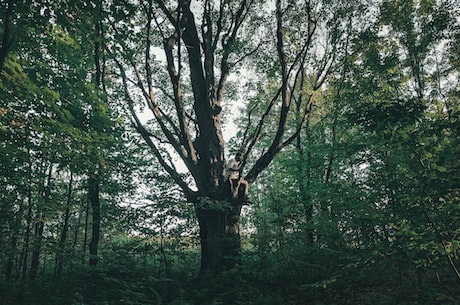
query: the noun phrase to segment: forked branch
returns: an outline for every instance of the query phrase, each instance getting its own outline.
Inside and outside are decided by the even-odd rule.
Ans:
[[[134,106],[134,102],[129,94],[128,83],[125,70],[119,61],[115,59],[116,64],[120,70],[122,78],[125,97],[128,102],[128,106],[132,117],[131,121],[135,129],[138,131],[161,165],[183,191],[187,198],[195,198],[195,193],[187,184],[182,178],[180,174],[176,171],[174,167],[168,164],[160,152],[158,148],[151,138],[150,134],[143,125],[135,111]]]
[[[281,74],[281,85],[274,97],[269,104],[266,111],[261,118],[254,134],[254,136],[248,148],[248,153],[254,146],[260,136],[263,124],[270,111],[273,106],[274,102],[280,98],[280,111],[277,128],[271,144],[262,154],[250,170],[246,176],[246,180],[250,183],[254,182],[260,172],[268,166],[279,151],[294,140],[305,122],[311,107],[312,96],[310,96],[299,121],[294,133],[284,140],[288,115],[294,98],[294,92],[299,82],[303,82],[303,77],[298,78],[303,72],[306,58],[308,50],[311,45],[312,39],[316,28],[316,24],[311,18],[308,12],[308,35],[300,50],[296,55],[289,67],[288,65],[285,51],[282,18],[284,12],[281,7],[281,0],[276,0],[276,18],[277,22],[276,35],[276,45]],[[292,82],[292,89],[289,91],[289,83]],[[304,84],[300,84],[301,89]],[[302,92],[299,96],[301,99]],[[291,75],[295,72],[295,76]]]

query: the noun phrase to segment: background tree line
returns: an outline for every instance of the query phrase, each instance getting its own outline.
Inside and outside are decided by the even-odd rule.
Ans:
[[[0,204],[0,304],[313,304],[459,304],[460,292],[459,113],[460,25],[457,17],[460,7],[455,1],[320,1],[278,2],[278,7],[252,1],[177,1],[48,1],[42,2],[9,0],[1,4],[0,93]],[[168,46],[163,38],[173,38],[177,30],[170,20],[185,22],[187,4],[200,22],[203,45],[207,26],[221,27],[228,48],[207,57],[224,64],[215,71],[217,78],[233,68],[226,85],[225,98],[234,102],[222,103],[224,122],[235,119],[238,132],[219,153],[228,154],[241,147],[250,147],[246,160],[248,177],[254,177],[250,190],[251,205],[238,208],[241,252],[221,253],[224,262],[231,256],[231,269],[196,278],[202,269],[203,224],[194,201],[178,181],[207,198],[204,204],[221,200],[207,185],[204,193],[194,182],[205,182],[176,168],[178,155],[165,147],[164,128],[136,116],[143,110],[140,80],[145,80],[165,102],[160,117],[167,118],[178,109],[174,101],[183,102],[189,128],[198,125],[191,80],[184,76],[181,85],[182,98],[175,83],[174,64],[183,62],[183,74],[192,73],[186,63],[191,51],[177,39]],[[257,156],[266,156],[278,134],[283,104],[273,103],[280,99],[291,102],[283,127],[290,143],[274,154],[264,170],[257,173]],[[153,54],[148,77],[136,79],[136,65],[146,62],[146,49],[158,51],[151,46],[163,48],[166,59]],[[228,207],[219,205],[214,215],[227,215]],[[282,68],[296,67],[292,80]],[[172,117],[168,126],[187,127]],[[224,116],[237,110],[242,115],[234,117]],[[146,41],[148,21],[153,32]]]

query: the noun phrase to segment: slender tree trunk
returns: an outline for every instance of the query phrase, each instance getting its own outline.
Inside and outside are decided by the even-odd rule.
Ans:
[[[92,231],[91,240],[89,246],[89,265],[92,267],[96,267],[98,262],[98,250],[100,235],[100,222],[101,218],[100,213],[99,187],[100,183],[100,177],[98,172],[94,174],[90,174],[88,181],[88,195],[92,210]],[[97,38],[94,42],[95,81],[95,84],[98,89],[98,95],[100,90],[105,89],[103,78],[104,77],[102,64],[103,50],[101,47],[101,43],[103,39],[103,34],[101,14],[102,10],[102,0],[101,0],[96,3],[95,17],[95,34]]]
[[[82,204],[84,203],[80,203],[80,205],[78,213],[77,222],[75,226],[75,231],[74,231],[72,248],[74,251],[77,246],[79,233],[82,219],[82,214],[84,213],[85,207],[86,205]]]
[[[16,254],[14,249],[16,248],[17,244],[17,237],[18,236],[14,235],[11,237],[11,241],[10,246],[11,244],[12,253],[10,254],[6,264],[5,274],[5,278],[8,280],[11,279],[13,273],[14,259],[14,258]]]
[[[20,271],[22,260],[20,254],[18,258],[19,250],[18,252],[19,247],[19,243],[21,236],[21,231],[23,227],[23,222],[26,215],[24,215],[25,208],[25,203],[22,198],[16,198],[19,209],[18,213],[14,216],[14,224],[12,228],[11,247],[12,253],[7,264],[7,268],[5,276],[7,280],[13,277],[13,270],[15,266],[16,271],[15,273],[17,277],[20,277]]]
[[[11,36],[11,26],[13,17],[13,13],[14,7],[17,1],[18,0],[9,0],[5,2],[7,6],[5,14],[3,17],[3,35],[1,44],[0,49],[0,70],[4,69],[3,68],[3,65],[9,49],[11,45],[13,40]]]
[[[65,242],[67,238],[67,235],[69,228],[70,213],[72,200],[72,192],[73,178],[73,174],[74,173],[70,172],[70,178],[68,188],[66,203],[66,207],[65,211],[63,227],[61,233],[59,247],[57,257],[56,269],[56,273],[57,275],[61,274],[63,266],[63,262],[65,247]]]
[[[31,191],[29,188],[28,200],[28,204],[26,220],[26,224],[24,236],[24,243],[22,253],[21,255],[22,259],[21,258],[22,266],[22,279],[24,280],[26,276],[27,270],[29,251],[30,235],[31,231],[32,209],[32,204]]]
[[[29,253],[29,249],[30,237],[32,221],[32,206],[33,202],[32,195],[32,166],[31,153],[28,149],[28,184],[27,205],[26,224],[25,228],[24,237],[24,243],[20,260],[22,264],[22,275],[21,273],[22,280],[25,280],[27,272],[28,259]]]
[[[43,212],[40,206],[37,214],[38,218],[35,224],[34,235],[34,242],[31,261],[30,274],[31,279],[35,279],[38,271],[40,254],[42,245],[43,233],[44,229]],[[43,192],[42,194],[44,202],[47,202],[49,199],[51,191],[51,187],[52,171],[53,167],[51,163],[50,165],[46,179],[43,184]]]
[[[302,199],[303,197],[304,202],[303,206],[308,227],[306,231],[307,239],[311,245],[314,241],[314,232],[312,218],[313,220],[313,204],[311,199],[312,197],[310,193],[311,189],[311,179],[312,181],[311,172],[312,156],[310,150],[306,154],[307,166],[305,178],[307,184],[301,188],[301,192],[303,192]]]
[[[9,243],[11,248],[10,249],[7,254],[8,258],[6,262],[5,271],[5,279],[9,280],[10,279],[12,278],[13,274],[13,270],[15,258],[17,254],[16,252],[16,248],[18,243],[18,235],[16,229],[12,229],[14,230],[8,234],[10,238]]]
[[[336,121],[337,113],[336,111],[335,116],[333,123],[332,130],[331,148],[329,154],[327,158],[328,159],[324,177],[324,182],[325,184],[329,184],[331,183],[332,175],[332,168],[334,160],[335,149],[336,143]]]
[[[298,173],[297,180],[300,196],[304,210],[305,215],[305,219],[307,226],[306,233],[307,237],[307,241],[311,244],[313,244],[314,238],[314,233],[311,225],[313,214],[313,205],[311,201],[310,189],[311,179],[311,152],[309,151],[305,152],[303,148],[302,138],[302,134],[300,131],[297,135],[295,145],[298,154],[297,167]],[[300,97],[296,105],[296,111],[297,119],[299,120],[301,116],[301,107],[302,101]],[[306,138],[307,140],[309,137],[308,131],[309,125],[309,119],[308,117],[305,124]],[[311,112],[311,103],[310,105],[310,110]]]
[[[3,273],[6,279],[10,279],[12,275],[13,267],[14,263],[14,259],[16,255],[16,250],[15,252],[18,237],[17,230],[18,226],[18,222],[15,218],[22,218],[22,205],[20,205],[20,210],[17,216],[13,209],[17,198],[13,201],[7,198],[3,205],[0,205],[0,245],[5,245],[4,252],[6,262],[4,268]]]
[[[88,200],[86,200],[85,213],[85,219],[83,237],[82,250],[81,248],[82,253],[85,253],[88,242],[88,235],[89,219],[90,201]]]
[[[170,272],[169,263],[166,254],[164,244],[164,234],[165,230],[164,226],[165,224],[165,220],[163,216],[161,216],[160,219],[160,249],[161,257],[163,261],[165,269],[164,270],[166,276],[169,276]],[[161,262],[159,270],[159,271],[161,275],[162,270],[161,269]]]
[[[89,246],[89,265],[93,267],[97,267],[98,257],[98,249],[100,234],[100,212],[99,189],[99,179],[98,175],[94,174],[89,177],[88,182],[88,190],[89,200],[91,205],[92,211],[92,233],[91,240]]]

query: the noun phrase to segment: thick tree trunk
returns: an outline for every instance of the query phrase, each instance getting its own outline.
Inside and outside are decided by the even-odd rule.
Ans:
[[[91,175],[88,181],[88,189],[89,199],[92,209],[92,233],[91,240],[89,246],[89,265],[93,267],[97,267],[98,257],[98,249],[100,234],[100,212],[99,189],[99,177],[96,175]]]
[[[196,211],[200,229],[201,253],[201,268],[200,273],[213,273],[231,269],[239,264],[241,248],[239,226],[240,221],[241,205],[233,205],[227,201],[213,201],[197,207]]]

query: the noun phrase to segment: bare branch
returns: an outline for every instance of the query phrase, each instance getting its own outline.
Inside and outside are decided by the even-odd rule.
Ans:
[[[322,62],[323,62],[322,66],[320,68],[317,72],[316,74],[315,85],[313,89],[316,90],[320,88],[327,78],[332,68],[335,61],[335,56],[336,56],[335,52],[333,52],[332,56],[329,57],[326,53],[324,54]]]
[[[147,17],[147,33],[146,40],[145,61],[145,67],[148,87],[150,100],[154,100],[155,99],[154,94],[154,92],[152,84],[151,65],[150,66],[151,58],[150,54],[151,44],[151,23],[153,16],[153,10],[152,3],[150,0],[148,4]]]
[[[269,148],[259,158],[246,176],[246,180],[250,183],[254,182],[260,172],[268,166],[279,151],[294,140],[305,120],[310,107],[307,105],[299,125],[293,135],[283,142],[287,120],[288,113],[293,100],[293,93],[288,97],[288,84],[290,77],[296,66],[300,62],[300,67],[296,69],[296,73],[293,86],[295,88],[299,78],[299,74],[303,68],[308,48],[311,43],[312,36],[316,27],[313,21],[313,27],[310,31],[307,39],[291,64],[288,68],[284,47],[282,18],[283,12],[281,6],[281,0],[276,0],[276,18],[277,22],[276,37],[276,46],[281,70],[282,84],[274,98],[269,105],[267,112],[263,115],[268,115],[270,109],[275,100],[281,95],[281,106],[276,133]],[[252,139],[252,141],[248,150],[252,149],[258,137]],[[264,116],[259,123],[260,129],[263,124]],[[309,25],[311,20],[309,14]]]
[[[160,91],[161,91],[161,93],[173,102],[174,102],[174,96],[173,96],[168,92],[164,86],[155,86],[155,90],[156,89]]]
[[[311,110],[313,103],[313,98],[312,100],[313,95],[309,95],[308,100],[309,101],[305,104],[303,113],[300,122],[299,122],[295,131],[288,139],[283,142],[281,146],[284,148],[285,147],[291,144],[300,133],[305,123],[309,113],[311,112]]]
[[[257,108],[257,104],[256,104],[249,110],[248,115],[248,122],[246,127],[243,133],[242,140],[242,142],[239,150],[237,150],[241,152],[245,150],[246,150],[246,146],[248,145],[249,141],[248,133],[250,128],[252,119],[251,119],[253,111]]]
[[[162,0],[154,0],[158,5],[163,13],[165,14],[167,18],[170,22],[176,29],[176,30],[180,30],[177,27],[177,22],[178,22],[174,17],[170,10],[167,7],[164,1]],[[153,0],[149,0],[150,3]]]
[[[277,92],[273,98],[271,100],[265,111],[261,117],[254,132],[250,138],[251,140],[245,153],[244,152],[244,156],[241,167],[243,169],[246,163],[246,156],[248,156],[259,139],[261,135],[263,126],[266,118],[267,118],[270,113],[272,108],[279,97],[281,93],[281,88],[279,88]],[[241,152],[245,147],[247,144],[246,145],[241,147],[240,150]],[[263,151],[262,155],[266,153],[264,152]],[[247,181],[248,177],[246,177]]]
[[[236,39],[236,36],[246,16],[249,9],[245,11],[246,8],[249,7],[246,0],[243,0],[241,3],[239,8],[235,15],[233,16],[231,25],[226,33],[222,39],[222,43],[223,53],[221,61],[220,73],[220,77],[217,90],[217,100],[220,104],[223,98],[223,91],[224,91],[228,76],[230,71],[230,67],[228,61],[230,54],[231,54],[233,45]]]
[[[116,59],[114,59],[120,70],[123,82],[125,97],[127,98],[128,102],[129,109],[132,116],[132,123],[135,128],[139,133],[145,141],[156,157],[160,164],[165,170],[181,188],[184,192],[187,197],[191,198],[195,196],[195,192],[183,181],[179,173],[165,161],[159,150],[155,144],[152,140],[149,132],[145,128],[141,122],[134,109],[134,102],[129,94],[127,83],[127,79],[126,74],[123,67],[120,62]]]
[[[180,143],[181,135],[178,130],[171,118],[163,112],[153,98],[152,94],[148,93],[143,84],[143,81],[139,70],[136,64],[130,58],[129,62],[133,69],[134,70],[137,81],[136,85],[141,91],[145,99],[148,106],[151,110],[163,133],[179,155],[183,161],[187,164],[189,164],[189,155],[183,148]],[[120,71],[124,73],[123,67],[110,50],[106,49],[112,56],[121,70]],[[165,124],[164,119],[173,128],[174,132],[171,132]],[[189,167],[190,171],[192,169]],[[176,139],[179,138],[179,141]]]
[[[224,12],[224,1],[222,0],[220,0],[219,11],[219,16],[217,21],[215,38],[214,38],[212,47],[213,51],[213,52],[217,49],[217,45],[219,40],[220,35],[222,31],[223,24],[222,24]]]
[[[204,55],[204,67],[208,90],[208,95],[211,95],[211,98],[215,98],[212,96],[215,94],[214,87],[215,80],[214,71],[214,61],[215,63],[213,44],[213,29],[211,17],[211,4],[209,0],[206,0],[204,4],[204,9],[202,18],[201,31],[203,39],[202,44]]]
[[[237,60],[233,63],[232,64],[230,68],[234,67],[235,66],[241,62],[248,57],[252,55],[259,50],[259,48],[263,45],[264,41],[260,41],[256,47],[252,50],[245,54],[244,54]]]
[[[168,40],[164,41],[164,48],[166,56],[167,62],[167,67],[173,89],[173,99],[176,110],[178,122],[179,122],[180,136],[179,138],[181,143],[187,151],[187,157],[193,164],[197,164],[197,156],[191,139],[190,132],[188,128],[187,116],[186,116],[183,104],[181,86],[180,77],[180,73],[176,68],[174,63],[173,50],[176,42],[180,41],[176,36],[177,32],[175,35],[171,36]],[[178,60],[180,63],[180,52],[178,56]],[[180,45],[178,48],[180,49]]]

